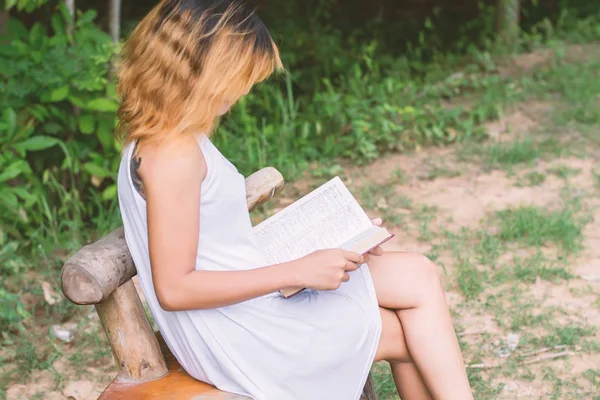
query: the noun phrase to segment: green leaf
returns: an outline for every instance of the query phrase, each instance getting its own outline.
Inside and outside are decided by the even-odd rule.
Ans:
[[[19,20],[15,18],[9,18],[5,25],[5,31],[4,35],[7,35],[8,39],[16,40],[17,39],[21,40],[27,38],[28,31],[25,25]]]
[[[105,200],[112,200],[116,198],[117,194],[117,186],[116,184],[112,184],[105,189],[102,194],[102,199]]]
[[[92,115],[88,114],[83,114],[79,117],[78,122],[79,130],[84,134],[90,134],[94,132],[95,126],[95,119]]]
[[[10,108],[4,110],[4,113],[3,118],[7,123],[7,130],[8,136],[12,136],[16,128],[16,114],[14,110]]]
[[[116,88],[116,84],[111,82],[109,83],[108,83],[106,92],[108,97],[111,98],[116,98],[117,96]]]
[[[24,141],[14,145],[15,149],[22,151],[37,151],[46,149],[51,147],[57,144],[59,144],[59,140],[55,138],[46,136],[34,136]]]
[[[51,19],[51,24],[53,28],[56,35],[64,36],[66,34],[65,29],[64,23],[62,19],[59,14],[54,14]]]
[[[5,10],[9,10],[16,5],[17,1],[18,0],[5,0]]]
[[[40,23],[36,22],[33,26],[29,32],[29,41],[33,47],[39,47],[43,41],[44,37],[43,27]]]
[[[5,188],[2,190],[0,190],[0,204],[4,204],[6,206],[13,208],[13,209],[18,207],[18,200],[16,196],[10,189],[11,188]]]
[[[111,176],[111,172],[107,170],[103,167],[93,163],[89,162],[88,162],[83,165],[83,169],[90,174],[94,176],[104,178],[109,177]]]
[[[48,101],[53,102],[57,102],[62,101],[67,98],[67,97],[69,93],[69,87],[70,86],[66,85],[61,87],[50,92],[50,93]]]
[[[29,165],[25,161],[21,160],[17,160],[11,164],[0,173],[0,183],[10,180],[15,178],[23,173],[30,171]]]
[[[82,108],[86,108],[86,102],[82,99],[78,97],[70,95],[68,98],[69,102],[75,106],[75,107]]]
[[[54,122],[48,122],[50,123],[43,124],[43,132],[47,134],[53,135],[57,135],[63,132],[64,132],[65,128],[64,126]]]
[[[98,122],[98,128],[96,134],[97,138],[101,143],[105,151],[109,151],[114,139],[115,119],[112,115],[111,118],[101,118]]]
[[[36,196],[29,191],[23,187],[13,187],[12,189],[13,193],[17,195],[20,198],[25,201],[31,202],[36,199]]]
[[[89,101],[87,107],[91,110],[103,112],[116,112],[118,109],[118,103],[114,101],[107,98],[97,98]]]
[[[82,26],[82,25],[90,23],[95,19],[97,15],[97,11],[93,9],[91,9],[80,15],[77,21],[78,26]]]

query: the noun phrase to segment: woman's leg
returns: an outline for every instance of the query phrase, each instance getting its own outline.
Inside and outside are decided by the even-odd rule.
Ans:
[[[380,308],[380,312],[382,321],[382,332],[380,341],[376,356],[375,361],[380,361],[384,360],[389,362],[391,366],[392,372],[398,393],[403,400],[431,400],[432,398],[419,372],[411,359],[410,354],[406,345],[404,334],[399,318],[395,311],[383,308]]]
[[[465,367],[453,326],[443,290],[434,264],[423,255],[410,253],[387,252],[380,256],[372,256],[368,264],[374,283],[380,307],[393,310],[399,319],[408,352],[434,399],[445,399],[468,400],[473,398],[467,377]],[[401,375],[396,378],[400,385],[404,384],[405,380]],[[395,367],[399,374],[406,370],[401,367]],[[404,346],[399,339],[396,344],[401,348]]]

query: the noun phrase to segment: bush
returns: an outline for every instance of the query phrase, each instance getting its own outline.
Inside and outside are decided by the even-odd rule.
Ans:
[[[0,100],[0,203],[4,211],[0,223],[0,247],[10,239],[18,240],[23,245],[35,234],[53,237],[67,230],[76,235],[81,222],[93,212],[82,199],[89,195],[108,200],[113,199],[117,193],[113,180],[118,161],[119,147],[113,136],[116,121],[115,112],[117,108],[114,86],[107,80],[107,72],[115,49],[109,37],[94,25],[95,12],[91,11],[78,15],[72,35],[66,32],[65,25],[71,22],[71,15],[61,6],[51,20],[51,34],[38,22],[28,29],[15,18],[8,21],[8,44],[0,46],[0,68],[4,79],[0,81],[0,90],[4,95]]]

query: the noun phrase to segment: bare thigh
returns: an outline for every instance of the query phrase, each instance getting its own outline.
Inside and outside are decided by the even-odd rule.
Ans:
[[[411,362],[411,358],[405,341],[404,334],[400,320],[395,311],[380,307],[380,311],[382,323],[382,330],[381,337],[375,358],[376,362],[385,360],[391,363],[404,363]]]
[[[418,253],[386,252],[381,256],[372,256],[368,263],[375,289],[379,306],[385,308],[393,310],[411,309],[419,306],[434,291],[439,293],[441,289],[439,277],[435,265],[425,256]]]

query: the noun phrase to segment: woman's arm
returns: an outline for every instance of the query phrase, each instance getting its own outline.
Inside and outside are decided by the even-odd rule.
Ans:
[[[138,171],[143,180],[147,204],[147,213],[150,257],[155,291],[161,307],[166,310],[177,310],[211,308],[233,304],[299,284],[289,263],[265,267],[252,270],[227,272],[215,271],[195,271],[196,256],[200,230],[199,219],[201,184],[207,173],[207,167],[202,154],[193,137],[157,147],[143,147],[140,154],[141,162]]]
[[[154,286],[157,297],[163,309],[171,311],[220,307],[237,303],[290,287],[303,287],[319,290],[334,290],[349,279],[348,271],[355,270],[367,260],[359,254],[339,249],[329,249],[316,251],[300,259],[281,264],[243,271],[195,271],[196,258],[200,232],[199,219],[201,184],[207,173],[207,168],[202,154],[193,137],[158,147],[143,148],[138,172],[142,178],[146,197],[150,259]]]

